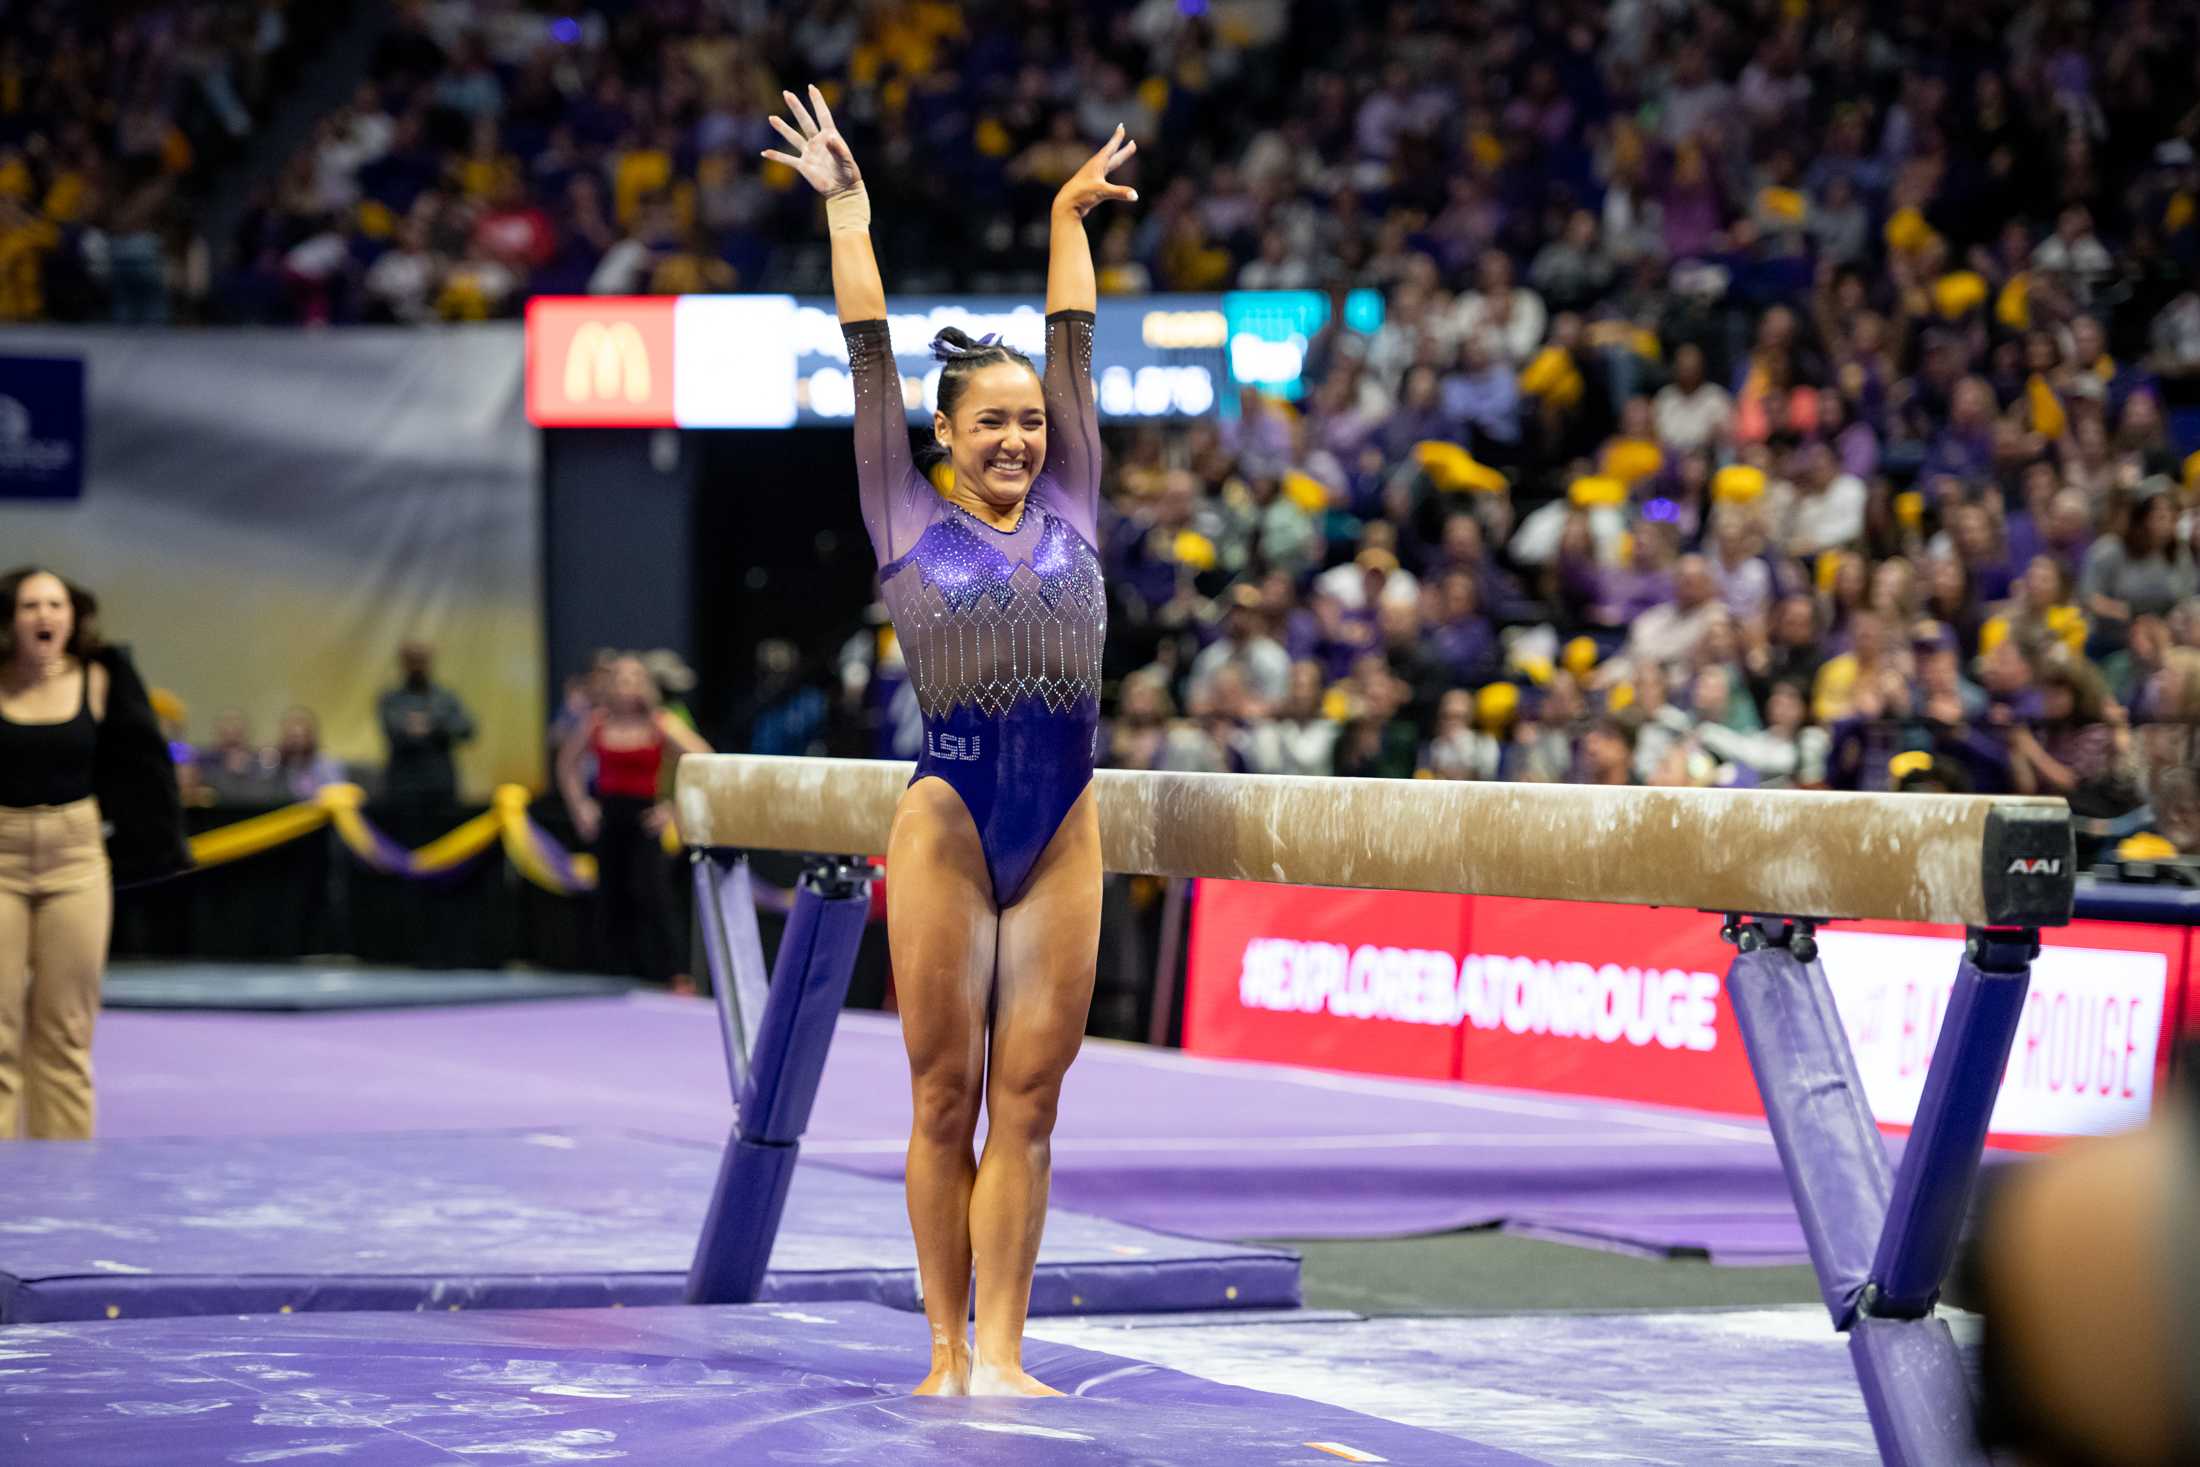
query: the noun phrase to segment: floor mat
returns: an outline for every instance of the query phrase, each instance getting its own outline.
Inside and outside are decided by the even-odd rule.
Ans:
[[[408,1310],[679,1304],[718,1164],[717,1148],[625,1133],[540,1130],[29,1143],[0,1147],[0,1195],[14,1200],[0,1217],[0,1322],[299,1310]],[[1059,1208],[1050,1212],[1033,1293],[1034,1313],[1289,1305],[1298,1303],[1298,1261],[1289,1251],[1169,1236]],[[914,1253],[899,1185],[807,1163],[798,1168],[766,1282],[767,1297],[784,1300],[856,1299],[919,1309]]]

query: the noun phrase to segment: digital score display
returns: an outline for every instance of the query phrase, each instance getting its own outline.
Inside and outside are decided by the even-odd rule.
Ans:
[[[848,423],[855,397],[843,337],[829,296],[716,295],[673,297],[542,297],[529,303],[526,330],[528,416],[536,426],[766,428]],[[1237,389],[1247,386],[1297,399],[1307,346],[1329,316],[1330,298],[1318,292],[1235,292],[1103,299],[1096,312],[1093,375],[1099,409],[1105,421],[1169,420],[1235,413]],[[896,297],[888,324],[908,417],[929,424],[940,371],[929,344],[939,329],[955,325],[975,338],[994,334],[1043,365],[1046,329],[1042,310],[1026,297]],[[1370,290],[1347,297],[1347,320],[1363,331],[1381,323],[1381,297]]]

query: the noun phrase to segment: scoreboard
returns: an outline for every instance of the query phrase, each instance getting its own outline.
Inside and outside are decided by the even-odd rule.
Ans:
[[[540,297],[529,304],[526,327],[528,417],[538,427],[776,428],[846,423],[854,412],[846,349],[829,296],[706,295],[676,297]],[[1236,412],[1236,391],[1248,385],[1292,399],[1303,394],[1301,371],[1308,344],[1327,319],[1331,300],[1323,293],[1283,291],[1103,298],[1096,313],[1093,378],[1103,421],[1178,419]],[[928,349],[935,332],[952,325],[976,337],[992,333],[1041,362],[1045,347],[1044,312],[1027,297],[895,297],[888,322],[909,419],[929,424],[939,370]],[[1381,299],[1373,291],[1354,291],[1345,305],[1352,326],[1371,331],[1381,320]]]

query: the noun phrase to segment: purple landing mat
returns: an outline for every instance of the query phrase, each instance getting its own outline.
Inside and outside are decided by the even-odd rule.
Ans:
[[[602,1131],[540,1130],[22,1143],[1,1147],[0,1323],[172,1315],[679,1304],[719,1160],[716,1147]],[[1288,1306],[1298,1303],[1298,1259],[1277,1250],[1172,1237],[1060,1209],[1049,1214],[1032,1300],[1034,1314]],[[822,1165],[799,1167],[764,1287],[774,1301],[861,1300],[908,1310],[921,1308],[901,1187]]]
[[[1497,1223],[1553,1237],[1656,1252],[1701,1251],[1724,1263],[1788,1263],[1804,1258],[1802,1238],[1771,1138],[1760,1121],[1649,1107],[1194,1057],[1144,1046],[1089,1041],[1065,1084],[1053,1159],[1056,1202],[1169,1232],[1212,1238],[1398,1236]],[[98,1034],[104,1135],[125,1136],[604,1124],[719,1144],[731,1117],[721,1043],[708,1001],[639,995],[476,1009],[300,1015],[110,1013]],[[905,1061],[895,1018],[852,1011],[841,1018],[804,1154],[881,1177],[899,1177],[909,1115]]]
[[[28,1448],[8,1460],[75,1467],[184,1467],[333,1459],[357,1467],[617,1461],[645,1464],[849,1463],[954,1464],[958,1467],[1084,1467],[1097,1463],[1239,1467],[1336,1463],[1531,1464],[1537,1459],[1326,1404],[1231,1387],[1168,1369],[1061,1344],[1030,1343],[1024,1359],[1034,1375],[1068,1393],[1061,1399],[917,1399],[905,1393],[927,1368],[924,1321],[864,1304],[808,1306],[176,1319],[0,1330],[10,1380],[0,1390],[0,1437]]]
[[[1875,1467],[1880,1461],[1845,1339],[1832,1330],[1823,1307],[1812,1305],[1778,1309],[1368,1319],[1278,1315],[1247,1322],[1167,1316],[1034,1321],[1032,1336],[1189,1371],[1229,1385],[1299,1396],[1502,1447],[1559,1467],[1606,1467],[1615,1463],[1710,1467],[1808,1463],[1815,1467]],[[1966,1352],[1976,1342],[1976,1317],[1953,1313],[1947,1320]]]

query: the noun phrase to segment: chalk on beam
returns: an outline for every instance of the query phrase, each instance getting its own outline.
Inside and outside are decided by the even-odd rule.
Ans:
[[[1650,788],[1102,770],[1095,775],[1105,862],[1110,871],[1358,888],[1444,892],[1748,912],[1998,926],[2056,925],[2068,921],[2075,877],[2070,812],[2060,799],[1917,794]],[[880,852],[912,767],[908,762],[723,755],[684,759],[677,779],[681,829],[697,847]]]

